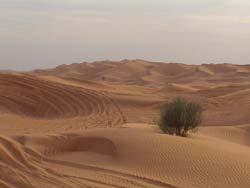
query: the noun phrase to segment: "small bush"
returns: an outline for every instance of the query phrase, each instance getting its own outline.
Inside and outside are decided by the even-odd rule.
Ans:
[[[160,129],[165,133],[171,134],[175,134],[178,136],[187,136],[187,134],[190,130],[194,131],[200,124],[202,119],[201,120],[202,114],[202,110],[201,106],[197,103],[194,102],[190,102],[183,98],[179,97],[177,97],[169,103],[163,106],[161,113],[161,118],[159,124]]]

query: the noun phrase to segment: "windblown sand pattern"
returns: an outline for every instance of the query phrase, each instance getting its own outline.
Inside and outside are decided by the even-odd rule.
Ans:
[[[225,64],[219,65],[200,65],[168,64],[156,63],[139,60],[130,61],[126,60],[120,62],[101,62],[64,65],[48,70],[38,70],[28,73],[0,73],[0,187],[7,188],[99,188],[110,187],[125,188],[210,188],[245,188],[250,187],[250,115],[250,65],[242,66]],[[192,99],[202,104],[204,108],[204,120],[202,126],[198,131],[187,138],[181,138],[162,134],[156,125],[159,118],[160,106],[173,97],[179,95]]]

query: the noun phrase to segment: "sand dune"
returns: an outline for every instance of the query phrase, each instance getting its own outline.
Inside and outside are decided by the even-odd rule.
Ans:
[[[66,65],[62,65],[54,69],[46,70],[37,70],[26,73],[18,73],[10,72],[0,73],[0,187],[7,188],[62,188],[86,188],[110,187],[125,188],[163,187],[170,188],[243,188],[250,187],[250,149],[250,115],[250,66],[242,65],[220,64],[188,65],[171,63],[167,64],[137,60],[124,60],[120,62],[107,61]],[[176,96],[183,96],[202,104],[204,111],[202,127],[188,138],[181,138],[162,134],[156,125],[159,119],[160,107],[167,101]]]
[[[0,77],[1,91],[0,96],[0,100],[2,111],[6,112],[10,112],[18,114],[25,115],[37,118],[62,118],[76,116],[87,116],[91,114],[98,114],[105,113],[105,111],[114,108],[114,106],[106,96],[100,93],[98,93],[92,90],[84,89],[78,89],[74,87],[70,87],[66,85],[56,84],[52,82],[41,80],[25,75],[21,75],[1,74]]]
[[[249,88],[249,67],[244,65],[218,64],[190,65],[171,63],[167,64],[155,62],[151,62],[140,60],[124,60],[120,62],[104,61],[100,62],[65,65],[49,70],[39,70],[32,73],[43,77],[53,76],[60,77],[62,83],[70,84],[77,83],[78,86],[89,87],[94,90],[101,90],[112,94],[111,98],[115,98],[121,109],[126,115],[127,122],[148,123],[157,122],[160,106],[165,101],[175,96],[181,95],[203,103],[205,108],[204,125],[209,126],[221,126],[243,124],[248,123],[249,119],[248,114],[249,108],[249,104],[242,101],[234,103],[234,107],[232,108],[229,100],[223,100],[222,96],[228,94],[245,90]],[[125,97],[126,99],[128,94],[131,98],[135,98],[134,102],[129,102],[123,107]],[[240,115],[237,110],[243,106],[245,110]],[[142,106],[135,101],[139,99],[144,101]],[[152,106],[148,109],[148,100],[151,101]],[[88,85],[85,80],[93,82]],[[102,84],[100,86],[96,86],[92,83]],[[232,116],[227,114],[236,114]]]
[[[151,125],[136,125],[134,124],[122,129],[100,129],[75,133],[69,133],[49,135],[15,136],[11,138],[0,137],[1,144],[2,170],[1,183],[2,187],[16,187],[20,186],[27,187],[115,187],[199,187],[248,187],[250,183],[250,177],[248,171],[250,167],[249,159],[250,155],[249,148],[240,143],[236,144],[224,139],[214,139],[213,134],[204,134],[207,130],[202,131],[193,138],[180,138],[161,134],[152,130]],[[15,175],[10,178],[9,173]]]
[[[87,63],[64,65],[58,67],[54,69],[46,70],[39,70],[33,71],[34,74],[43,75],[55,75],[63,78],[70,79],[74,78],[80,80],[90,80],[100,82],[120,84],[141,85],[146,85],[155,86],[164,85],[167,83],[184,83],[190,85],[194,84],[198,87],[202,87],[205,82],[208,86],[212,86],[225,83],[234,83],[245,82],[249,83],[249,79],[250,67],[246,65],[218,64],[190,65],[171,63],[166,63],[152,62],[141,60],[124,60],[119,62],[109,61],[103,61],[91,63]]]
[[[30,132],[30,126],[40,125],[42,130],[46,130],[63,129],[67,129],[71,127],[78,129],[85,129],[89,127],[110,127],[120,125],[124,123],[125,119],[119,107],[114,100],[104,93],[86,88],[75,87],[46,80],[22,74],[23,75],[9,74],[0,74],[0,121],[4,124],[10,124],[3,129],[8,130],[22,129]]]
[[[1,81],[7,83],[6,79],[12,80],[6,88],[2,87],[3,94],[0,95],[5,99],[0,101],[5,104],[0,105],[0,112],[6,111],[37,118],[53,118],[92,117],[87,120],[78,120],[86,122],[84,127],[98,127],[109,126],[110,122],[115,126],[123,122],[152,123],[157,122],[160,106],[172,97],[180,95],[201,102],[204,106],[204,125],[209,126],[222,126],[244,124],[249,123],[249,117],[248,113],[250,106],[248,102],[249,74],[245,73],[249,70],[249,66],[224,64],[218,65],[212,65],[206,64],[198,66],[171,63],[167,64],[149,62],[141,60],[125,60],[120,62],[103,61],[103,62],[63,65],[51,70],[38,70],[22,76],[3,74]],[[103,125],[93,126],[92,124],[98,121],[102,123],[103,116],[106,121]],[[121,117],[113,122],[111,121],[116,117]],[[95,105],[101,105],[95,109]],[[228,97],[232,95],[237,95],[234,97]],[[18,96],[19,101],[15,101]],[[96,110],[100,112],[95,113]],[[118,114],[114,116],[111,114]],[[25,87],[22,86],[26,83]]]

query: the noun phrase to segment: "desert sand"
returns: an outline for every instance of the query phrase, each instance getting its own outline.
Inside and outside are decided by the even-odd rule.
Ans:
[[[159,187],[174,188],[250,188],[250,65],[215,64],[191,65],[168,63],[151,62],[140,60],[124,60],[120,62],[107,61],[66,65],[62,65],[53,69],[42,70],[20,73],[7,71],[0,73],[0,188],[102,188],[106,187],[129,188]],[[161,106],[175,96],[182,96],[201,103],[204,109],[203,124],[197,131],[186,138],[167,135],[162,133],[157,126]]]

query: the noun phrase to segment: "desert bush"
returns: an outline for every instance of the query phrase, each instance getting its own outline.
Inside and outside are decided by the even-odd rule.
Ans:
[[[197,103],[193,102],[191,102],[181,97],[177,97],[170,102],[163,106],[162,110],[161,111],[161,116],[159,124],[160,129],[165,133],[172,134],[174,134],[178,136],[187,136],[188,131],[194,131],[200,125],[202,118],[202,110],[201,106]]]

